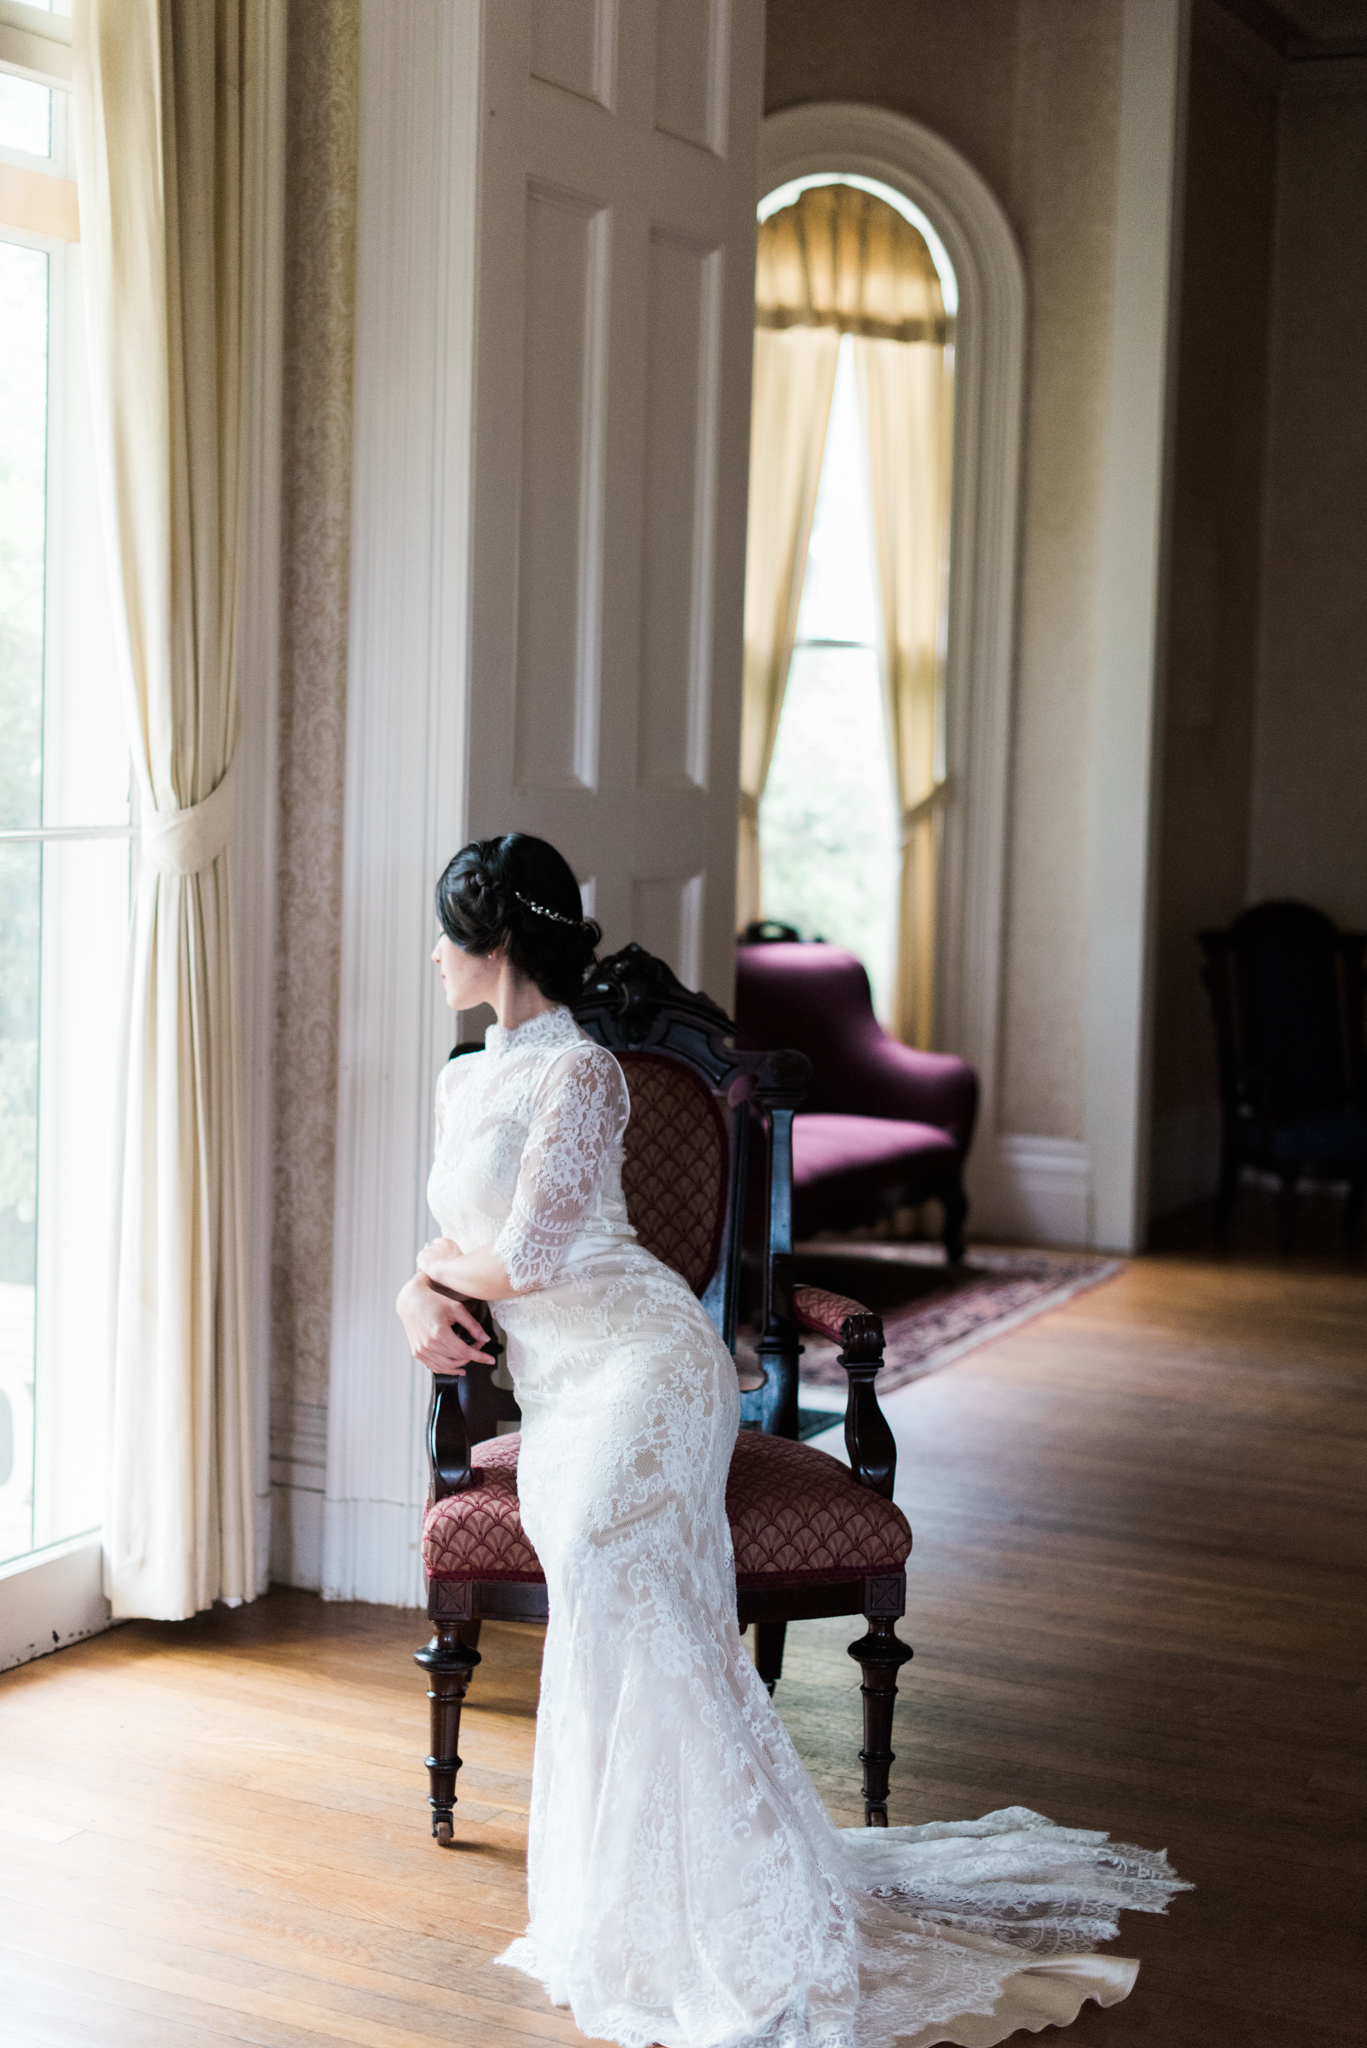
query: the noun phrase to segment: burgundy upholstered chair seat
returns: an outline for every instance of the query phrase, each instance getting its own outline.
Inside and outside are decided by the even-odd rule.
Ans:
[[[836,1582],[902,1572],[912,1541],[910,1528],[900,1510],[890,1501],[859,1484],[839,1460],[800,1442],[743,1430],[737,1440],[725,1499],[733,1537],[738,1588],[776,1587]],[[520,1435],[510,1434],[473,1446],[473,1463],[481,1470],[480,1484],[429,1505],[423,1528],[423,1559],[428,1578],[435,1581],[486,1580],[540,1582],[542,1575],[536,1555],[521,1526],[515,1487]]]
[[[544,1576],[534,1549],[521,1526],[516,1477],[521,1433],[509,1433],[472,1445],[471,1462],[482,1473],[479,1484],[429,1504],[424,1518],[422,1541],[423,1564],[429,1580],[448,1582],[479,1580],[541,1582]]]
[[[911,1527],[893,1502],[858,1484],[840,1460],[799,1441],[742,1431],[733,1454],[725,1501],[733,1539],[738,1588],[829,1582],[901,1572],[912,1545]]]
[[[890,1182],[914,1179],[929,1190],[934,1185],[937,1165],[949,1181],[957,1175],[960,1154],[949,1132],[912,1120],[812,1112],[795,1117],[793,1139],[793,1173],[795,1200],[799,1201],[809,1189],[840,1202],[874,1198]]]

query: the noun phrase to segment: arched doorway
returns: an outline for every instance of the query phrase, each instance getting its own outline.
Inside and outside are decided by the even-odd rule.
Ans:
[[[1007,797],[1025,295],[1022,263],[1004,213],[983,180],[959,154],[921,125],[881,109],[841,103],[794,108],[766,119],[761,137],[759,190],[762,198],[819,177],[866,182],[902,198],[934,239],[957,288],[954,335],[954,402],[943,689],[942,772],[954,795],[943,814],[935,881],[936,956],[933,1039],[972,1060],[980,1073],[985,1131],[994,1129]]]
[[[928,1047],[935,1039],[936,874],[945,807],[952,795],[943,753],[956,281],[931,225],[894,190],[864,177],[817,173],[783,186],[760,202],[741,793],[756,808],[764,913],[849,945],[868,967],[879,1012],[906,1041]],[[753,819],[741,817],[741,890],[754,870]]]

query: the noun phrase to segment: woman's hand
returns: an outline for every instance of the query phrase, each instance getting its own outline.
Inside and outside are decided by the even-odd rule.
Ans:
[[[463,1376],[466,1364],[473,1362],[492,1364],[487,1335],[465,1304],[437,1291],[425,1275],[417,1272],[398,1295],[395,1305],[413,1356],[433,1372]]]
[[[440,1237],[429,1241],[418,1254],[416,1263],[419,1272],[448,1286],[452,1284],[442,1268],[463,1257],[461,1246],[451,1237]]]

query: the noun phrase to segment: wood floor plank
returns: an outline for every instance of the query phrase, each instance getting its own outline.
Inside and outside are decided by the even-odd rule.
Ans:
[[[1129,1917],[1119,1947],[1144,1959],[1135,1995],[1117,2009],[1086,2008],[1067,2038],[1081,2048],[1341,2048],[1360,2035],[1362,1959],[1345,1903],[1362,1872],[1363,1511],[1367,1477],[1367,1275],[1326,1261],[1243,1265],[1170,1255],[1133,1263],[1116,1279],[887,1400],[899,1443],[899,1496],[917,1532],[904,1634],[917,1650],[898,1699],[891,1820],[963,1817],[1015,1802],[1169,1852],[1197,1888],[1162,1918]],[[457,1850],[438,1851],[425,1827],[423,1684],[410,1658],[426,1633],[421,1616],[284,1594],[183,1625],[133,1624],[0,1678],[0,2041],[8,2048],[416,2048],[543,2048],[581,2038],[530,1983],[492,1962],[525,1918],[524,1849],[541,1632],[491,1626],[463,1725]],[[837,1822],[858,1825],[858,1672],[844,1652],[858,1625],[839,1619],[793,1628],[777,1702]]]

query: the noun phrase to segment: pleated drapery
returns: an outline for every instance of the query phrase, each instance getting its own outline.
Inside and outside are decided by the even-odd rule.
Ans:
[[[857,187],[839,182],[810,188],[760,225],[757,250],[756,325],[773,330],[822,327],[867,338],[943,346],[952,334],[937,270],[924,239],[915,227],[884,200]]]
[[[243,191],[245,94],[258,89],[265,0],[75,0],[73,42],[79,185],[96,439],[111,561],[126,715],[141,825],[126,988],[127,1094],[123,1121],[111,1454],[106,1534],[108,1589],[116,1616],[186,1617],[221,1598],[236,1602],[255,1594],[249,1366],[246,1337],[238,996],[229,853],[238,722],[237,637],[243,359]]]
[[[760,224],[757,261],[756,336],[739,834],[738,911],[741,926],[761,913],[758,810],[775,744],[792,652],[840,340],[852,336],[866,439],[880,598],[880,673],[903,832],[893,1028],[910,1042],[928,1046],[933,1033],[937,857],[945,795],[943,689],[953,397],[952,336],[938,272],[925,239],[901,213],[875,194],[838,182],[809,188]]]
[[[794,644],[799,606],[841,340],[838,330],[806,328],[775,332],[760,326],[755,341],[745,603],[737,899],[739,929],[761,915],[761,871],[758,808],[771,763]]]
[[[865,425],[880,604],[880,663],[885,715],[900,810],[901,866],[892,1029],[907,1042],[925,1048],[933,1043],[937,864],[945,798],[943,685],[953,401],[952,357],[942,348],[861,339],[854,342],[855,369]]]

